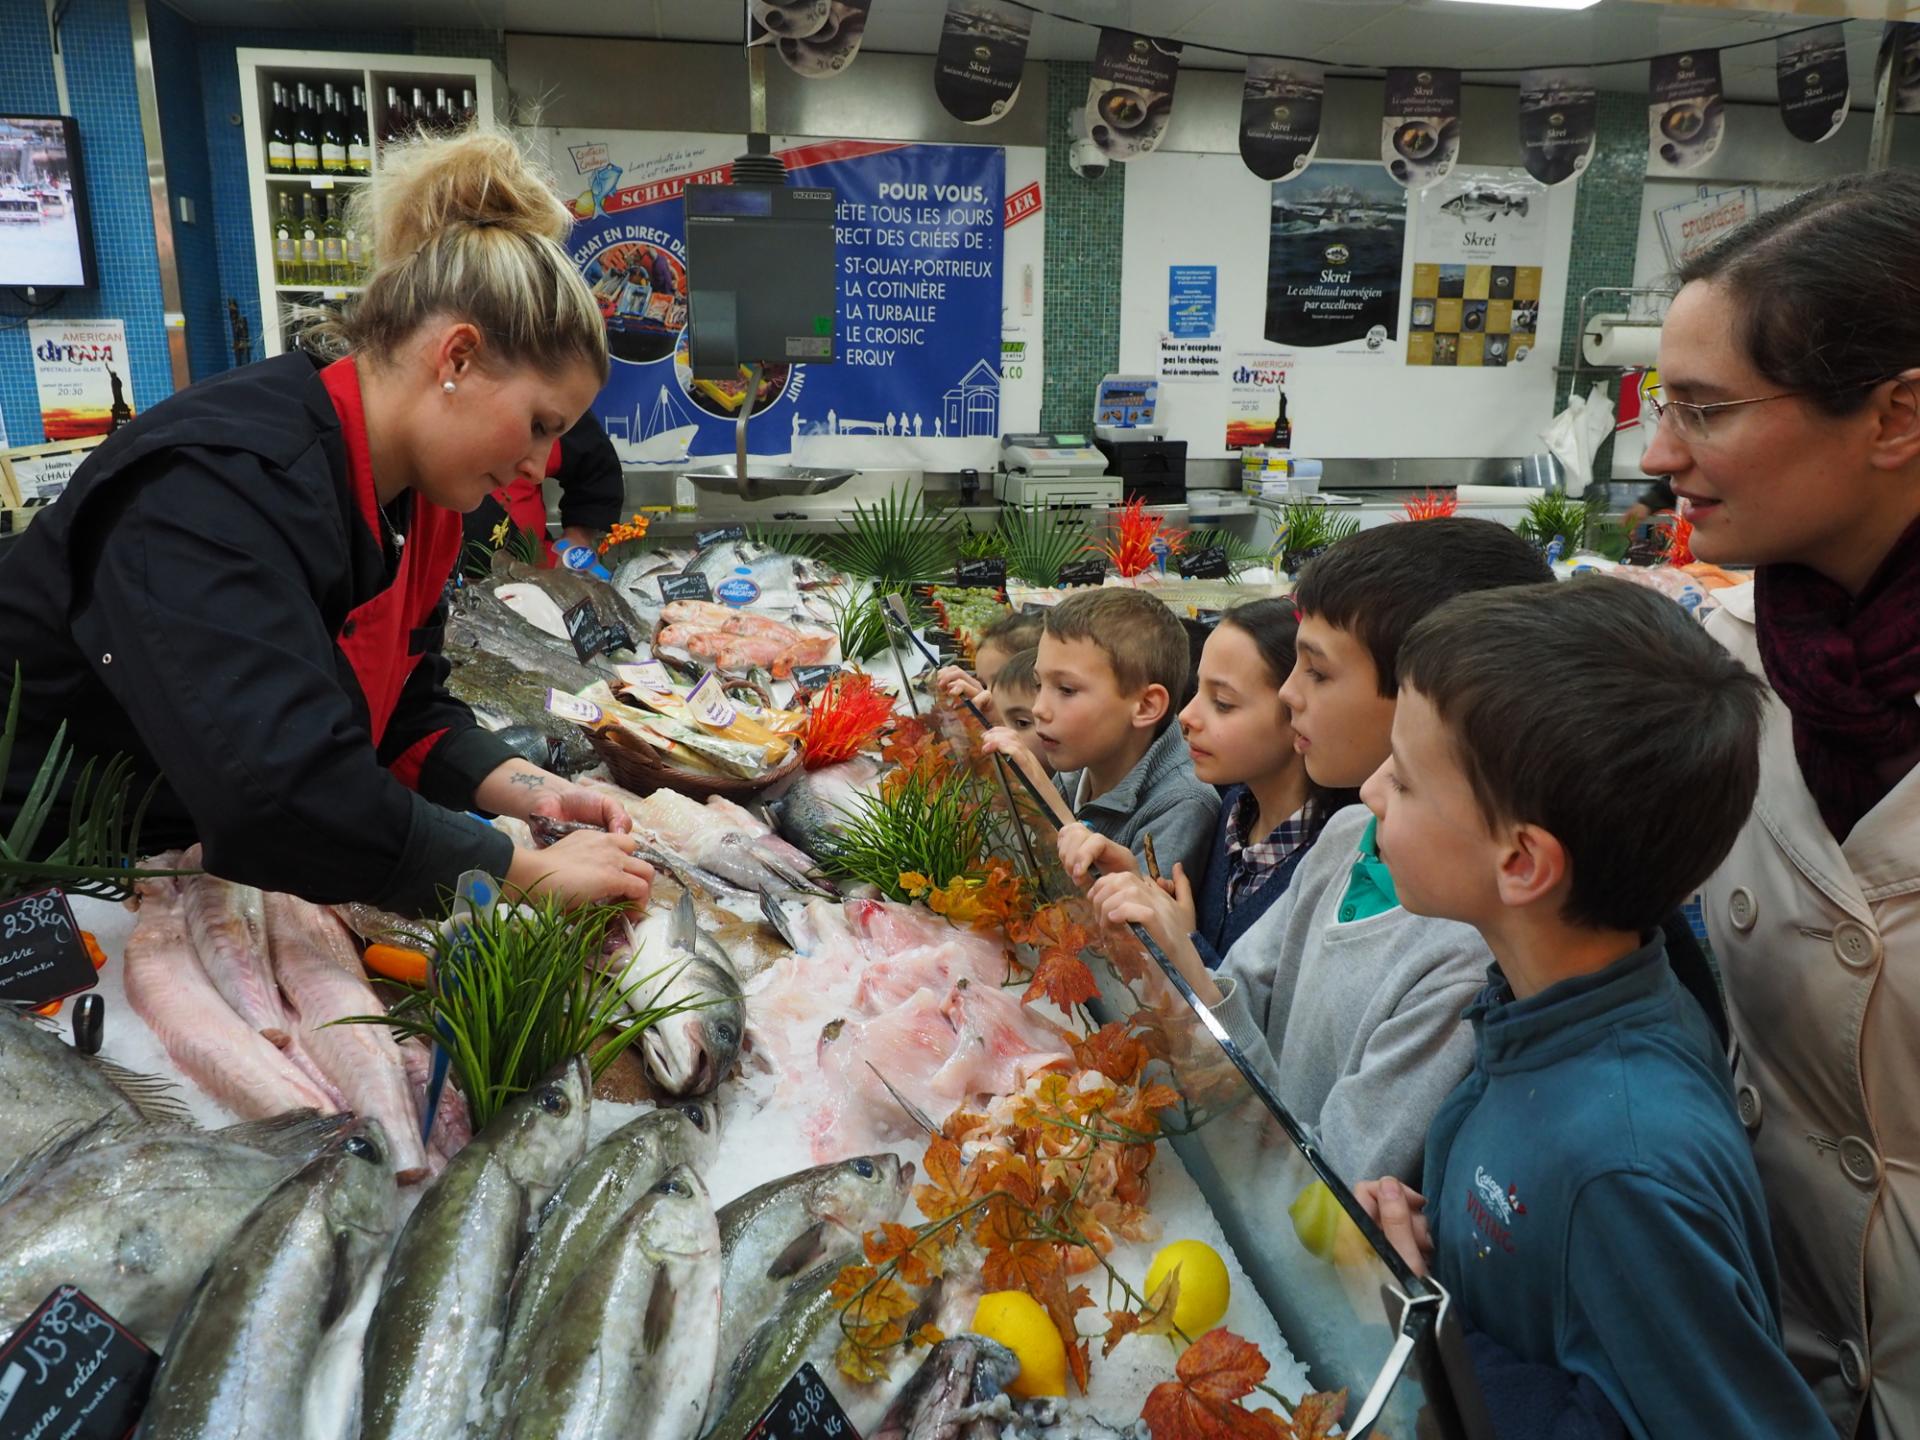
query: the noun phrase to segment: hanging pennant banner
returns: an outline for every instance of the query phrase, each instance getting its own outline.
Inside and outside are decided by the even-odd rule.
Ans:
[[[805,38],[813,35],[826,25],[834,6],[833,0],[750,0],[750,17],[762,30],[776,38]],[[758,38],[757,30],[750,38]]]
[[[1305,62],[1254,56],[1248,60],[1244,86],[1239,147],[1244,162],[1254,174],[1267,181],[1285,181],[1307,169],[1318,146],[1325,89],[1324,69]]]
[[[780,55],[789,68],[805,78],[823,78],[839,74],[853,62],[860,48],[872,0],[833,0],[825,23],[803,37],[781,35],[777,42]]]
[[[1793,137],[1809,143],[1822,143],[1838,131],[1847,117],[1850,83],[1843,25],[1833,24],[1776,40],[1776,63],[1780,116]]]
[[[1459,70],[1436,68],[1389,68],[1386,75],[1385,108],[1381,136],[1382,161],[1395,180],[1412,190],[1421,190],[1441,180],[1451,169],[1458,154],[1461,76]]]
[[[937,98],[949,113],[968,124],[994,123],[1012,109],[1018,94],[1032,23],[1032,12],[1007,0],[950,0],[935,60],[935,86]]]
[[[1892,101],[1895,114],[1920,114],[1920,22],[1892,22],[1885,25],[1876,71],[1876,82],[1889,63],[1895,64]]]
[[[1524,73],[1520,80],[1519,107],[1523,163],[1529,174],[1545,185],[1557,185],[1582,173],[1594,153],[1597,117],[1597,92],[1589,72],[1582,70],[1543,70]]]
[[[1718,50],[1700,50],[1663,55],[1650,61],[1650,174],[1671,174],[1696,168],[1717,152],[1725,135],[1725,116]]]
[[[1085,115],[1089,138],[1110,159],[1125,161],[1155,150],[1169,126],[1181,45],[1103,26],[1093,62]]]

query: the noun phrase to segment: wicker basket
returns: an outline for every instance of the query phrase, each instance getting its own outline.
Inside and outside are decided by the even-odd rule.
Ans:
[[[643,743],[623,729],[589,730],[588,737],[596,753],[605,761],[616,783],[640,796],[658,789],[670,789],[702,801],[717,795],[738,802],[754,796],[792,775],[802,764],[803,752],[797,739],[785,761],[766,774],[754,779],[689,771],[670,764],[660,751]]]

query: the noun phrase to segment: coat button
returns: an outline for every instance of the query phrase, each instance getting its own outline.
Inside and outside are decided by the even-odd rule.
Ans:
[[[1757,1130],[1762,1116],[1762,1102],[1758,1090],[1750,1084],[1743,1084],[1738,1088],[1737,1099],[1738,1113],[1742,1123],[1748,1130]]]
[[[1731,892],[1728,903],[1729,920],[1737,933],[1745,934],[1752,929],[1757,918],[1757,906],[1752,892],[1744,887],[1737,887]]]
[[[1839,1143],[1839,1154],[1843,1170],[1851,1180],[1865,1188],[1877,1188],[1882,1176],[1881,1159],[1866,1141],[1857,1136],[1846,1136]]]
[[[343,624],[340,632],[341,638],[346,639],[352,638],[357,628],[356,622],[351,619],[347,619]]]
[[[1870,1371],[1859,1347],[1849,1339],[1838,1347],[1839,1366],[1843,1380],[1854,1392],[1863,1392],[1867,1387]]]
[[[1850,918],[1840,921],[1834,928],[1832,939],[1835,954],[1843,964],[1853,969],[1863,970],[1872,968],[1880,961],[1883,951],[1881,939],[1872,929]]]

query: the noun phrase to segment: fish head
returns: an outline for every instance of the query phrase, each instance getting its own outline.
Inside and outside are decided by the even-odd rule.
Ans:
[[[980,1404],[1005,1391],[1018,1375],[1021,1367],[1019,1357],[1007,1347],[983,1336],[969,1335],[963,1338],[973,1347],[971,1403]]]
[[[380,1245],[390,1236],[396,1219],[397,1191],[393,1173],[391,1144],[379,1121],[363,1117],[345,1132],[332,1152],[314,1164],[328,1166],[326,1211],[336,1232],[355,1242]]]
[[[666,1093],[680,1097],[710,1094],[734,1068],[745,1037],[745,1004],[731,970],[705,957],[689,958],[682,952],[669,983],[657,994],[653,1004],[686,1001],[691,1007],[659,1019],[642,1034],[640,1046],[649,1077]]]
[[[542,1202],[585,1152],[591,1099],[591,1077],[586,1056],[574,1056],[508,1103],[481,1135],[514,1182]]]
[[[717,1153],[720,1124],[718,1105],[711,1099],[682,1099],[663,1104],[657,1112],[662,1123],[670,1126],[676,1152],[683,1158],[683,1162],[702,1172],[708,1167]]]
[[[684,1258],[694,1258],[719,1252],[720,1243],[718,1224],[710,1195],[693,1166],[683,1163],[668,1170],[639,1204],[649,1212],[641,1222],[646,1226],[651,1249]]]
[[[830,1221],[858,1238],[870,1229],[897,1218],[903,1207],[913,1176],[913,1166],[890,1153],[883,1152],[847,1159],[822,1168],[808,1206],[815,1219]]]

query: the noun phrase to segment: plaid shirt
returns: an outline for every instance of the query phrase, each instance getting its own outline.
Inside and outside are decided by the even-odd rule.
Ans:
[[[1281,822],[1263,842],[1247,843],[1246,834],[1259,821],[1259,802],[1251,791],[1245,791],[1228,813],[1226,819],[1226,841],[1228,876],[1226,897],[1229,911],[1246,895],[1257,888],[1270,873],[1298,849],[1304,841],[1306,827],[1304,809]]]

